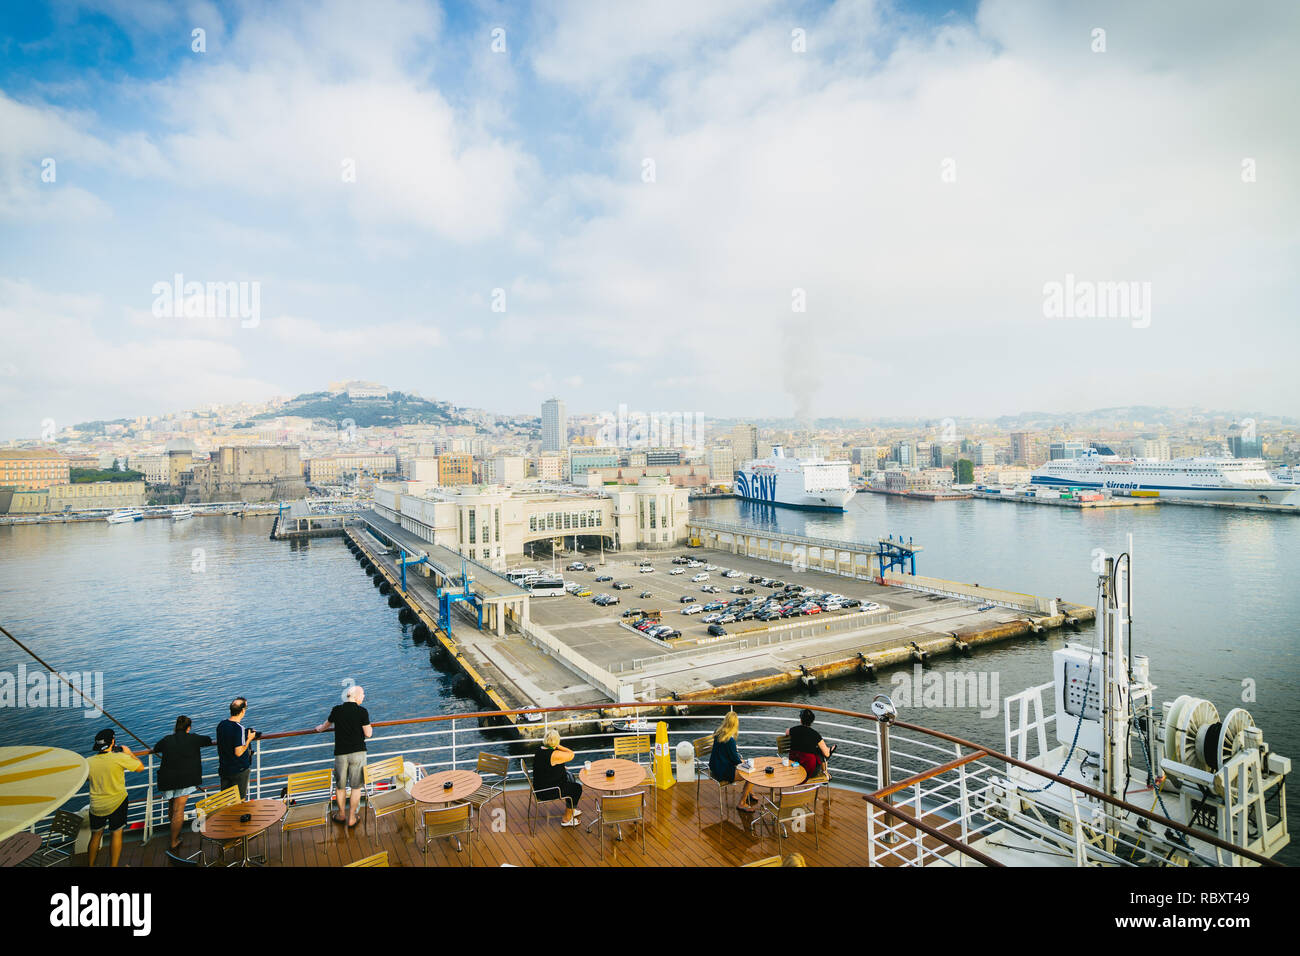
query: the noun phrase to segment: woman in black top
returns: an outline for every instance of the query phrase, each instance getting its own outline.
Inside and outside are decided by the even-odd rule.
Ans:
[[[561,745],[559,732],[553,729],[546,733],[542,745],[534,755],[533,766],[533,786],[540,799],[554,799],[556,791],[566,800],[566,809],[561,826],[569,827],[578,825],[577,817],[582,813],[575,808],[582,794],[582,785],[569,777],[564,765],[574,758],[575,752]]]
[[[177,718],[174,733],[164,738],[154,745],[153,750],[161,759],[156,785],[163,799],[169,800],[170,826],[170,851],[176,851],[179,845],[188,796],[196,791],[201,784],[202,776],[200,748],[213,745],[212,739],[204,735],[188,733],[192,723],[186,715]]]
[[[823,773],[829,778],[829,774],[826,768],[826,761],[831,755],[832,749],[828,747],[821,735],[812,726],[814,715],[810,709],[803,709],[800,715],[800,724],[789,729],[790,758],[804,767],[809,779]]]

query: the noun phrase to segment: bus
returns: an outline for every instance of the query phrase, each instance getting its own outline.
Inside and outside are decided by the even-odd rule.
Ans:
[[[565,594],[565,581],[560,577],[538,577],[531,578],[525,585],[529,590],[532,597],[558,596]]]

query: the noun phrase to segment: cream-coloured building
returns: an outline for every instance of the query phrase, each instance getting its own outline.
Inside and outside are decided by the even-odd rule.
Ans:
[[[394,474],[397,470],[396,454],[374,453],[340,453],[332,455],[319,456],[308,460],[309,479],[313,484],[322,485],[337,484],[344,478],[362,473],[379,474]]]
[[[709,449],[706,459],[710,481],[714,483],[730,485],[734,479],[735,471],[735,454],[731,447],[718,446]]]
[[[523,554],[527,543],[553,541],[572,548],[575,539],[585,539],[586,546],[596,547],[594,539],[604,539],[604,546],[612,550],[661,549],[674,547],[684,541],[689,510],[689,492],[660,477],[646,477],[633,484],[564,493],[535,486],[506,487],[499,485],[421,488],[407,483],[384,483],[374,489],[374,511],[426,541],[450,548],[500,571]]]
[[[529,476],[542,481],[553,481],[557,482],[562,480],[565,460],[557,455],[543,455],[529,460]]]
[[[127,458],[127,469],[142,472],[148,484],[166,484],[168,480],[168,461],[166,455],[155,454],[151,455],[132,455]]]
[[[56,485],[41,490],[14,492],[7,505],[8,514],[33,514],[94,509],[113,509],[143,506],[146,502],[146,483],[142,481],[102,482],[81,482]],[[4,502],[0,499],[0,514],[4,509]]]

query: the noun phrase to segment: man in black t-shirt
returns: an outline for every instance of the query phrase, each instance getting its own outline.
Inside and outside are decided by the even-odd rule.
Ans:
[[[335,732],[335,790],[338,810],[333,819],[340,823],[346,822],[349,827],[356,825],[362,789],[366,750],[365,740],[373,734],[368,711],[361,705],[364,699],[364,690],[355,684],[348,688],[345,701],[332,709],[326,722],[315,728],[319,733],[333,728]],[[345,818],[345,791],[351,789],[350,811]]]
[[[813,777],[825,771],[825,761],[830,757],[832,752],[818,731],[812,728],[814,713],[809,709],[803,709],[800,715],[800,724],[789,729],[790,751],[791,759],[799,763],[807,772],[808,777]]]

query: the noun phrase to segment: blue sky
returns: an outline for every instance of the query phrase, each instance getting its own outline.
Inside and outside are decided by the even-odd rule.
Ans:
[[[1297,278],[1297,5],[1279,2],[1236,12],[1222,4],[777,2],[762,0],[438,4],[375,0],[361,17],[352,3],[63,2],[7,5],[0,14],[0,438],[35,436],[46,417],[60,424],[309,391],[337,379],[364,378],[502,412],[532,412],[553,392],[577,412],[650,407],[724,416],[827,415],[958,416],[1148,403],[1300,413],[1295,371]],[[257,283],[258,321],[154,315],[154,286],[179,274],[196,283]],[[1150,315],[1059,319],[1044,315],[1045,286],[1070,276],[1083,283],[1136,283],[1150,290]],[[192,30],[204,29],[204,51],[192,50]]]

